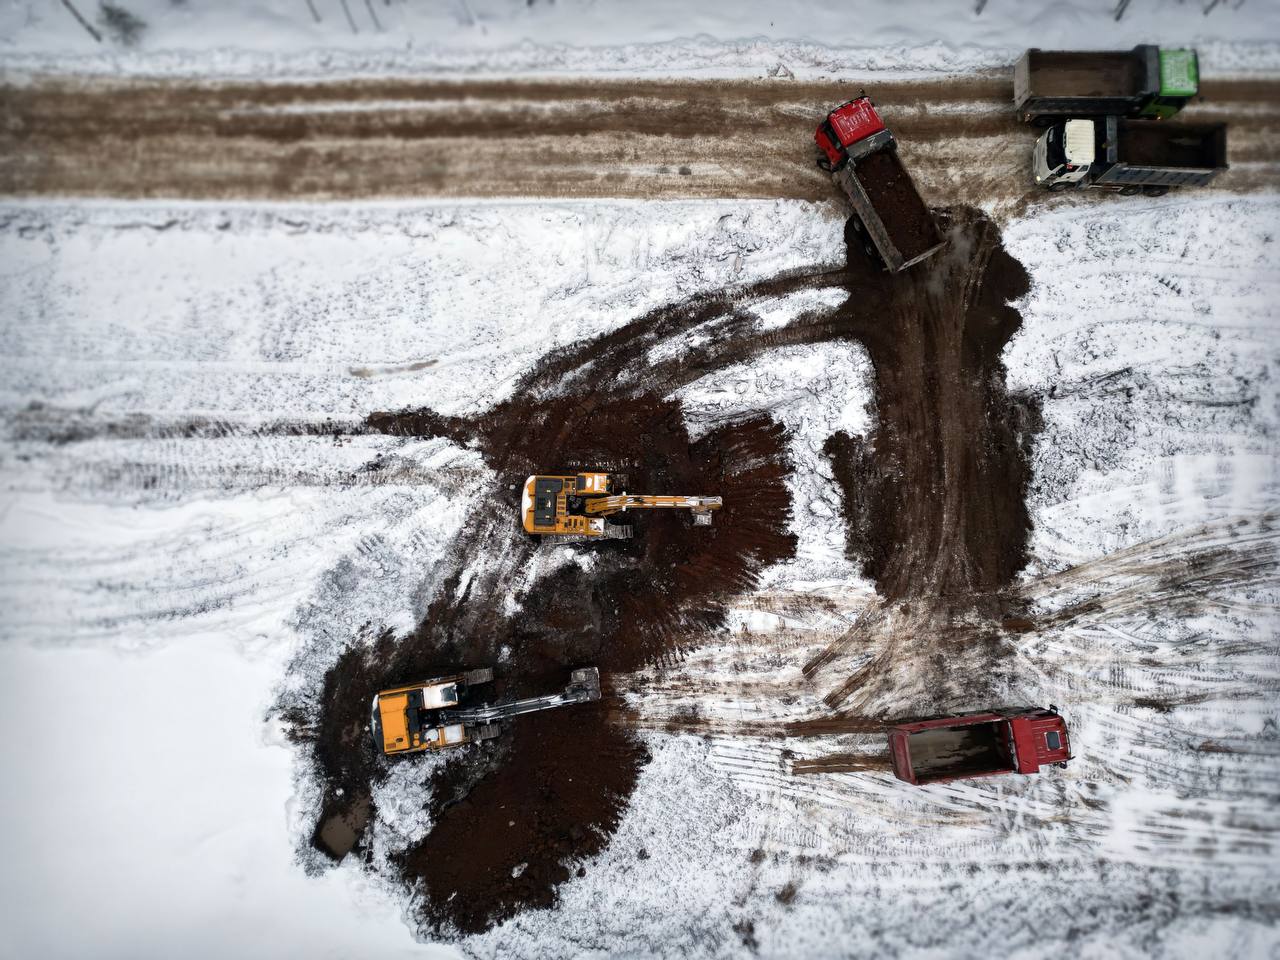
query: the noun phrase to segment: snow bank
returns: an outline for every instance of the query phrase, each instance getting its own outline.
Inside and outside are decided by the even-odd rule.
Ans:
[[[1207,71],[1216,74],[1280,66],[1280,10],[1275,5],[1154,0],[1133,5],[1117,20],[1115,2],[945,2],[918,0],[860,6],[821,0],[789,4],[784,10],[768,0],[691,4],[670,0],[634,4],[619,0],[463,0],[451,3],[412,4],[396,0],[246,0],[200,5],[158,0],[121,0],[120,4],[146,25],[129,44],[101,24],[95,3],[75,0],[76,6],[105,37],[99,44],[61,4],[18,0],[0,10],[0,61],[11,70],[262,76],[401,74],[541,74],[852,78],[871,72],[902,76],[1007,68],[1026,47],[1127,48],[1139,43],[1195,43]]]

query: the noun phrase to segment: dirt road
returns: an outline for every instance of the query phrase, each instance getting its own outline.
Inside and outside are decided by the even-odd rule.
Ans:
[[[812,163],[811,138],[814,120],[832,105],[857,93],[862,83],[767,81],[484,81],[392,80],[262,84],[58,79],[0,87],[0,195],[151,197],[214,199],[348,199],[394,197],[486,197],[763,198],[830,199],[832,184]],[[944,81],[865,82],[894,125],[913,173],[935,203],[1020,202],[1038,196],[1026,181],[1027,154],[1036,131],[1012,121],[1010,80],[1004,76],[975,76]],[[1280,136],[1279,80],[1206,81],[1196,117],[1231,122],[1230,172],[1218,182],[1233,191],[1280,185],[1274,146]]]

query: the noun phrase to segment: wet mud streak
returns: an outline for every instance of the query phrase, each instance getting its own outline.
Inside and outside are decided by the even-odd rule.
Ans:
[[[935,211],[948,242],[940,253],[896,278],[872,271],[852,252],[862,238],[850,231],[849,299],[837,309],[833,325],[866,347],[875,373],[876,427],[866,438],[837,433],[824,445],[842,494],[849,556],[861,563],[884,600],[804,667],[810,678],[846,653],[863,655],[863,661],[823,696],[828,708],[881,717],[968,709],[996,699],[1009,682],[1011,642],[1000,624],[1021,616],[1026,608],[1005,591],[1025,562],[1031,523],[1024,499],[1030,477],[1030,447],[1041,422],[1036,401],[1009,396],[1001,353],[1022,322],[1012,304],[1029,290],[1028,273],[1003,247],[996,224],[975,209]]]
[[[1007,585],[1025,563],[1030,521],[1024,498],[1029,475],[1029,452],[1039,418],[1034,408],[1011,400],[1006,388],[1001,352],[1022,323],[1019,312],[1009,304],[1027,292],[1030,280],[1021,265],[1004,250],[995,224],[973,210],[957,210],[942,215],[948,242],[941,253],[897,278],[868,271],[849,280],[850,298],[838,310],[837,324],[866,347],[875,372],[877,427],[866,439],[837,433],[825,446],[841,486],[849,533],[849,555],[863,560],[865,571],[886,599],[985,596]],[[861,261],[851,253],[851,272],[857,272]]]
[[[927,195],[1014,208],[1050,200],[1026,182],[1026,163],[1038,130],[1013,121],[1011,75],[1000,73],[895,82],[874,75],[843,81],[578,79],[550,80],[336,79],[310,83],[90,77],[15,77],[0,87],[0,195],[17,196],[306,200],[425,197],[791,198],[824,202],[832,198],[831,182],[811,161],[814,121],[865,83],[899,138],[912,174]],[[1271,78],[1202,80],[1203,105],[1231,126],[1231,167],[1214,185],[1235,192],[1275,187],[1280,178],[1275,148],[1280,83]],[[518,177],[492,156],[520,156]]]

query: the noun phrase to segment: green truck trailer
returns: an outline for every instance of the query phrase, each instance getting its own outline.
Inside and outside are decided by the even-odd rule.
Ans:
[[[1146,44],[1129,51],[1064,51],[1028,50],[1016,65],[1014,75],[1014,99],[1018,120],[1045,127],[1065,118],[1114,116],[1124,118],[1165,119],[1176,114],[1199,92],[1198,58],[1194,49],[1164,48]]]

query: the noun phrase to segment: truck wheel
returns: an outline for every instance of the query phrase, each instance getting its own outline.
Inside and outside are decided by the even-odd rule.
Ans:
[[[1058,193],[1063,192],[1071,188],[1073,184],[1066,182],[1055,182],[1048,186],[1048,191]]]
[[[1120,189],[1119,192],[1121,196],[1136,196],[1143,192],[1141,187],[1135,186],[1125,186]]]
[[[1047,128],[1051,126],[1056,122],[1056,118],[1051,116],[1040,116],[1034,118],[1030,121],[1033,126],[1039,128]]]
[[[878,252],[870,241],[867,241],[862,244],[864,252],[874,266],[879,267],[883,265]]]
[[[850,218],[850,225],[853,231],[858,234],[861,234],[865,232],[864,226],[859,218],[855,216]]]
[[[1143,189],[1143,194],[1148,197],[1158,197],[1163,196],[1169,192],[1169,188],[1164,186],[1152,186]]]

